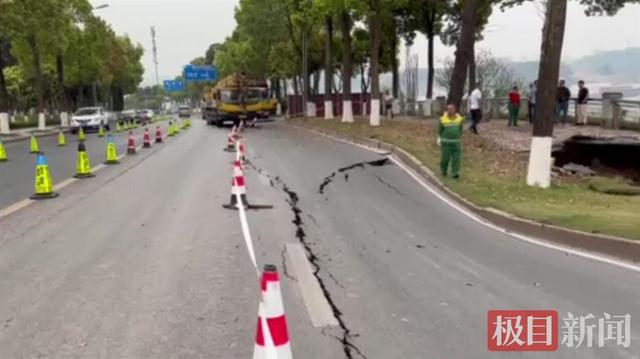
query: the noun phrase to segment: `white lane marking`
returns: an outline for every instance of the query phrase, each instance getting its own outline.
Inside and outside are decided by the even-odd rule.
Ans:
[[[419,175],[392,156],[388,156],[391,160],[423,187],[435,196],[464,215],[481,224],[512,237],[529,243],[538,245],[546,248],[569,253],[584,258],[616,266],[637,272],[640,272],[640,266],[624,261],[560,245],[553,244],[549,242],[513,232],[483,219],[450,199],[445,195],[442,194],[422,179]],[[382,152],[378,149],[325,134],[321,135],[336,141],[347,143],[366,150],[379,154]],[[317,133],[315,130],[311,132]]]
[[[16,212],[36,202],[36,201],[30,199],[30,198],[26,198],[8,206],[0,210],[0,219]],[[71,177],[64,180],[53,187],[54,190],[60,190],[77,181],[77,178]],[[102,163],[92,168],[92,172],[96,172],[106,167],[107,166]],[[127,155],[123,153],[118,156],[117,159],[120,160]],[[136,147],[136,152],[140,151],[143,146],[141,145]],[[163,135],[163,140],[167,138],[167,135]]]
[[[257,273],[259,279],[261,274],[257,264],[254,248],[246,215],[246,211],[243,203],[241,195],[239,191],[235,191],[236,201],[239,212],[239,216],[243,235],[248,252]],[[234,186],[235,184],[235,178],[234,180]]]
[[[328,326],[338,326],[339,324],[327,300],[323,294],[322,290],[317,280],[314,275],[309,261],[301,244],[293,243],[286,243],[286,249],[293,267],[298,286],[300,290],[312,324],[316,328]]]
[[[56,191],[60,190],[77,181],[77,179],[72,177],[71,178],[67,178],[67,179],[60,182],[56,185],[53,186],[54,191]],[[92,168],[92,172],[94,171]]]
[[[24,199],[19,201],[1,210],[0,211],[0,218],[2,218],[18,211],[19,210],[24,208],[36,201],[26,198]]]
[[[640,272],[640,266],[611,258],[559,245],[553,244],[549,242],[513,232],[492,223],[471,212],[442,194],[426,182],[410,169],[392,156],[388,156],[391,160],[413,178],[417,182],[428,191],[441,200],[461,213],[473,220],[492,229],[518,239],[547,248],[565,252],[578,256],[596,261],[613,265],[634,271]]]

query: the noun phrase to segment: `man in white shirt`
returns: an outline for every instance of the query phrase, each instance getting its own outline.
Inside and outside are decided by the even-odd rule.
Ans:
[[[472,123],[470,130],[473,134],[478,134],[477,125],[481,121],[482,117],[481,102],[482,96],[481,92],[477,86],[476,86],[468,98],[468,102]]]

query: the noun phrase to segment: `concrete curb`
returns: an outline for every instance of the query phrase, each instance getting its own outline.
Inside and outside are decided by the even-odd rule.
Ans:
[[[569,247],[581,249],[588,252],[598,253],[633,262],[640,262],[640,241],[631,240],[624,238],[608,235],[590,233],[526,219],[492,208],[479,206],[462,197],[444,185],[436,175],[416,158],[408,152],[399,147],[378,140],[354,138],[340,135],[327,134],[320,131],[291,124],[285,124],[291,127],[335,140],[357,144],[389,151],[394,157],[417,173],[426,181],[451,199],[477,215],[497,226],[502,227],[513,232]]]
[[[9,143],[21,141],[30,139],[31,135],[27,135],[25,136],[21,135],[15,137],[3,139],[2,140],[3,143]],[[46,133],[38,134],[36,134],[36,138],[46,137],[53,136],[58,134],[58,130],[55,131]],[[70,132],[70,128],[67,128],[62,130],[65,134],[66,133]]]

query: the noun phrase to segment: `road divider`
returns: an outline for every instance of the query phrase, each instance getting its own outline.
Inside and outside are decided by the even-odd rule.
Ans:
[[[0,141],[0,162],[4,162],[8,161],[8,159],[5,147],[1,140]]]
[[[77,170],[75,175],[72,177],[82,179],[88,178],[95,177],[91,170],[90,160],[88,154],[86,150],[86,146],[84,142],[79,142],[78,146],[76,168]]]
[[[151,148],[151,139],[149,130],[146,126],[144,131],[143,138],[143,148]]]
[[[45,155],[43,152],[39,152],[37,158],[36,162],[35,183],[35,193],[29,198],[38,200],[41,199],[48,199],[57,197],[58,193],[53,191],[53,184]]]
[[[57,143],[58,147],[65,147],[66,145],[66,139],[63,131],[59,131],[57,139]]]
[[[239,137],[236,128],[235,124],[231,130],[228,136],[227,137],[227,145],[223,150],[227,152],[235,152],[236,150],[236,144]]]
[[[110,133],[107,138],[106,152],[105,154],[106,160],[103,164],[110,165],[115,165],[120,163],[118,157],[117,148],[113,140],[113,137]]]
[[[30,153],[33,154],[37,154],[40,152],[39,147],[39,145],[37,139],[34,134],[32,134],[30,140]]]
[[[163,141],[163,136],[161,128],[158,124],[156,127],[156,134],[155,143],[162,143]]]
[[[127,154],[131,155],[135,155],[137,153],[137,149],[135,143],[135,138],[132,131],[129,132],[127,150]]]
[[[292,355],[289,338],[285,312],[281,294],[279,278],[275,265],[265,265],[260,281],[261,291],[261,300],[259,304],[257,326],[255,339],[253,359],[291,359]]]

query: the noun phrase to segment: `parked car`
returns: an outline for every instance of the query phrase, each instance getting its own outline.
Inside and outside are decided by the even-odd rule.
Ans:
[[[137,122],[141,123],[142,124],[146,124],[150,122],[154,115],[154,114],[153,110],[147,109],[143,109],[141,110],[137,110],[136,112],[136,116]]]
[[[119,117],[119,120],[122,121],[132,121],[136,119],[136,110],[130,109],[132,110],[128,110],[122,111]]]
[[[81,128],[85,131],[92,130],[97,130],[101,126],[107,130],[111,130],[109,125],[112,115],[106,111],[101,107],[84,107],[78,109],[71,117],[71,129],[72,133],[77,133],[78,129]]]
[[[184,117],[188,118],[191,117],[192,112],[191,107],[187,106],[180,106],[178,110],[178,115],[180,118]]]

